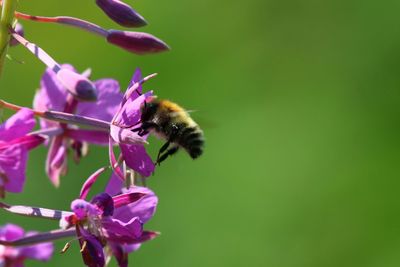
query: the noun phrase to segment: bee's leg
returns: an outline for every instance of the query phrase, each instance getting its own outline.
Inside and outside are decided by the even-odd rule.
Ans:
[[[162,155],[158,158],[157,163],[159,166],[161,162],[165,160],[168,156],[170,156],[174,154],[178,151],[179,147],[180,146],[173,146],[173,147],[169,149]]]
[[[139,137],[140,136],[143,136],[149,133],[149,130],[153,128],[155,129],[159,126],[155,123],[149,122],[143,122],[141,126],[133,129],[130,131],[134,132],[138,132]]]
[[[170,143],[170,141],[167,141],[159,150],[157,157],[157,159],[155,165],[156,165],[160,162],[159,160],[162,153],[169,147]]]

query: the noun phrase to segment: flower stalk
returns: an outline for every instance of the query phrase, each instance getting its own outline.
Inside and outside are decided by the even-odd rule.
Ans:
[[[10,39],[10,35],[9,30],[12,25],[14,18],[14,14],[17,4],[17,0],[4,0],[2,3],[0,22],[0,75],[1,75],[4,63],[4,60],[6,56]]]

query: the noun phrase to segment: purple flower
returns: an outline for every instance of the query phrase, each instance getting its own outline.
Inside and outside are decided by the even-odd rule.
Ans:
[[[24,261],[27,259],[33,259],[41,261],[46,261],[50,259],[53,252],[53,247],[52,243],[42,243],[39,244],[28,246],[15,247],[0,245],[0,266],[15,267],[20,267],[24,266]],[[26,234],[24,234],[24,230],[20,227],[12,224],[8,224],[0,228],[0,240],[5,241],[13,241],[21,238],[25,236],[30,236],[36,234],[33,232],[29,232]]]
[[[98,97],[96,102],[81,102],[68,93],[67,89],[59,80],[57,74],[48,68],[42,77],[40,90],[36,93],[34,101],[34,108],[39,111],[43,111],[50,110],[76,114],[106,121],[110,121],[115,113],[122,98],[122,94],[119,91],[119,86],[118,82],[112,79],[103,79],[95,81],[95,85],[98,91]],[[79,161],[81,157],[85,155],[86,147],[86,142],[101,145],[108,145],[109,134],[107,131],[87,130],[80,129],[75,126],[71,126],[63,123],[54,122],[41,119],[40,123],[42,128],[49,128],[53,127],[62,129],[63,133],[53,138],[51,141],[46,163],[46,170],[48,175],[55,186],[59,185],[60,176],[65,174],[67,170],[67,153],[69,147],[74,151],[74,160]],[[72,73],[76,73],[74,69],[71,65],[63,65],[63,69],[68,70]]]
[[[67,227],[75,226],[80,240],[83,259],[86,265],[91,266],[104,266],[105,259],[103,247],[108,246],[117,260],[120,266],[127,266],[127,254],[132,251],[136,250],[142,242],[155,238],[158,233],[143,230],[143,224],[149,220],[154,214],[158,200],[154,193],[149,189],[141,187],[133,187],[113,196],[107,193],[103,193],[96,195],[90,203],[84,200],[93,184],[97,178],[106,168],[102,168],[89,177],[83,186],[81,191],[80,198],[75,200],[71,204],[71,209],[75,214],[66,217],[61,220],[60,224]],[[108,186],[107,190],[116,191],[116,187],[120,181],[114,174],[111,179],[113,186]]]
[[[96,4],[113,20],[117,23],[122,26],[129,27],[138,27],[145,26],[147,23],[143,17],[128,5],[118,0],[96,0]]]
[[[152,96],[152,91],[142,94],[142,83],[154,76],[149,76],[144,79],[141,78],[141,73],[140,69],[137,69],[134,74],[128,88],[125,93],[119,109],[114,116],[111,123],[110,132],[112,140],[110,138],[110,157],[112,166],[114,166],[116,162],[115,157],[113,154],[112,146],[115,141],[119,144],[124,161],[126,162],[127,166],[144,176],[149,176],[154,170],[154,165],[150,157],[142,144],[129,144],[129,139],[139,138],[140,136],[135,132],[130,131],[140,123],[141,111],[141,106],[148,98]],[[145,140],[147,139],[148,135],[140,137]]]
[[[6,191],[15,193],[22,192],[25,181],[25,174],[26,164],[28,157],[28,151],[43,143],[45,139],[43,137],[36,135],[26,135],[34,128],[35,122],[33,112],[27,109],[22,109],[11,117],[4,123],[0,127],[0,196],[4,197]]]

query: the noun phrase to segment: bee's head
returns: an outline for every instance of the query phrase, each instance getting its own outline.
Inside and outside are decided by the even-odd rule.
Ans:
[[[151,121],[156,113],[159,106],[159,101],[155,98],[157,97],[150,97],[144,102],[143,103],[141,107],[141,121],[143,122],[147,121]]]

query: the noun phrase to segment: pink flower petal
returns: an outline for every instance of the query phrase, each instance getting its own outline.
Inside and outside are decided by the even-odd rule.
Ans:
[[[19,111],[12,116],[4,123],[0,127],[0,140],[5,141],[9,141],[16,138],[21,137],[27,134],[33,129],[35,125],[35,121],[34,116],[32,111],[24,108]]]
[[[142,175],[146,177],[150,176],[153,172],[155,168],[154,164],[151,158],[147,153],[143,145],[130,145],[120,144],[121,152],[126,163],[128,167],[129,167]]]
[[[94,103],[82,102],[78,104],[77,110],[77,114],[107,121],[111,121],[114,115],[118,109],[123,96],[120,90],[119,84],[116,80],[112,79],[102,79],[94,82],[97,89],[98,94],[97,101]]]
[[[158,199],[156,195],[150,189],[143,187],[135,186],[123,192],[128,193],[141,193],[146,195],[135,202],[124,206],[119,207],[115,209],[113,217],[124,222],[129,221],[133,217],[139,217],[142,222],[145,223],[151,218],[152,218],[155,212],[158,203]]]
[[[88,178],[83,185],[81,190],[79,198],[82,199],[86,199],[87,196],[92,186],[100,175],[108,168],[104,167],[99,169]]]
[[[52,183],[57,187],[59,186],[60,182],[60,176],[66,174],[67,168],[67,159],[66,155],[67,149],[63,136],[57,136],[52,139],[49,150],[47,155],[46,164],[46,171]]]
[[[26,175],[25,176],[27,157],[28,157],[27,150],[23,147],[18,145],[14,145],[0,151],[0,171],[4,172],[7,178],[7,182],[4,184],[5,190],[9,192],[18,193],[22,191],[25,183]]]

